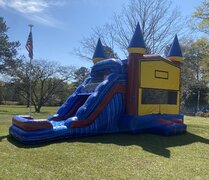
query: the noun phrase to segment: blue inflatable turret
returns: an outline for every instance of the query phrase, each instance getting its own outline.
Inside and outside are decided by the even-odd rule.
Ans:
[[[100,38],[99,38],[97,43],[95,51],[92,59],[95,64],[97,62],[103,60],[106,58],[103,46],[101,42]]]
[[[179,43],[177,35],[175,35],[175,37],[168,53],[167,58],[170,60],[174,61],[181,62],[183,58],[181,49]]]
[[[128,51],[129,53],[133,53],[144,54],[145,52],[145,48],[146,48],[145,44],[141,30],[139,23],[138,23],[135,30],[134,35],[133,35],[129,45],[128,47]]]

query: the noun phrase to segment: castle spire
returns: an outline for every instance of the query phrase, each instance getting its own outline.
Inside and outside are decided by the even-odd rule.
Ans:
[[[167,58],[170,60],[178,62],[181,62],[183,58],[181,49],[179,43],[177,35],[175,35],[175,37],[168,53]]]
[[[102,44],[100,38],[98,40],[94,54],[92,58],[93,62],[95,63],[102,60],[106,58],[105,55],[104,49]]]
[[[131,53],[144,54],[145,52],[145,44],[141,30],[139,23],[138,22],[133,36],[132,37],[132,38],[128,47],[128,52]]]
[[[136,27],[135,31],[128,47],[129,56],[128,57],[128,76],[127,91],[127,95],[126,110],[128,114],[133,115],[138,115],[138,109],[139,85],[139,72],[140,60],[145,52],[145,44],[141,30],[139,23],[138,23]]]

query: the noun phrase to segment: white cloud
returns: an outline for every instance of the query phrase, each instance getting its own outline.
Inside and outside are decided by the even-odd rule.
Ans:
[[[40,23],[41,24],[45,24],[43,25],[54,27],[59,27],[61,26],[61,22],[60,22],[55,19],[51,17],[46,14],[44,16],[34,15],[30,18],[35,21]]]
[[[5,2],[4,0],[0,0],[0,7],[4,7],[6,3]]]
[[[57,27],[60,23],[55,19],[51,16],[49,15],[50,13],[50,7],[64,6],[64,0],[62,0],[58,2],[54,0],[0,0],[0,7],[9,9],[14,10],[19,13],[20,13],[25,17],[33,21],[49,26]]]
[[[48,9],[48,4],[45,2],[41,0],[32,0],[28,1],[20,0],[14,0],[16,1],[11,1],[11,2],[7,4],[7,6],[16,10],[22,13],[34,13],[43,12],[47,7]]]

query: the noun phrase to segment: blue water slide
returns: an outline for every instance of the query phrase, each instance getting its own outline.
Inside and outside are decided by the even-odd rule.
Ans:
[[[66,101],[59,109],[55,115],[56,116],[64,116],[72,109],[82,96],[83,95],[87,95],[89,96],[86,101],[77,111],[75,115],[79,120],[81,120],[87,118],[94,110],[102,100],[103,98],[110,90],[116,83],[125,84],[126,82],[126,76],[124,68],[124,64],[119,60],[108,59],[101,62],[95,64],[92,68],[91,72],[90,77],[87,78],[76,90]],[[94,79],[103,75],[106,74],[106,78],[102,79],[100,83],[96,83],[98,84],[92,92],[86,92],[85,87],[94,82]],[[52,116],[48,118],[50,120],[54,117]]]
[[[78,118],[79,119],[84,119],[88,117],[92,112],[99,104],[106,94],[110,91],[114,84],[116,84],[119,79],[119,76],[116,74],[110,74],[105,80],[96,87],[95,92],[91,94],[83,106],[80,107],[77,112],[76,115]]]
[[[57,121],[53,121],[50,116],[49,120],[52,126],[52,129],[44,129],[33,131],[27,131],[18,127],[13,124],[10,128],[10,134],[14,137],[19,141],[26,144],[32,144],[40,142],[44,142],[50,140],[59,139],[82,136],[101,134],[105,133],[118,132],[119,126],[119,120],[124,113],[125,109],[125,105],[124,94],[116,90],[111,95],[111,97],[106,104],[95,118],[91,123],[81,128],[71,128],[70,126],[76,116],[77,121],[81,122],[82,121],[94,114],[96,109],[101,106],[101,104],[106,96],[113,92],[115,86],[118,85],[125,87],[126,81],[126,74],[124,68],[124,64],[119,60],[114,60],[110,59],[95,64],[92,68],[90,76],[86,79],[66,101],[59,109],[56,113],[60,116],[65,116],[72,109],[82,96],[88,96],[84,103],[77,109],[73,117],[70,117],[64,120]],[[88,87],[93,84],[97,85],[94,88],[89,90]]]
[[[107,105],[99,115],[94,121],[94,122],[87,126],[82,128],[68,128],[68,120],[66,121],[51,121],[53,128],[51,129],[32,131],[25,131],[22,129],[15,126],[11,126],[10,129],[10,134],[14,137],[19,141],[25,144],[34,144],[51,140],[55,140],[59,139],[70,138],[100,134],[110,133],[114,133],[119,131],[119,121],[122,116],[123,116],[125,109],[125,104],[123,95],[120,93],[116,93]]]

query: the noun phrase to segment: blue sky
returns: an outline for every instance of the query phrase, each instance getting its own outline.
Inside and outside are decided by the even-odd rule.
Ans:
[[[112,14],[120,11],[123,5],[127,3],[127,0],[0,0],[0,15],[6,20],[8,27],[10,27],[8,34],[9,34],[10,40],[14,41],[18,40],[22,44],[19,50],[19,54],[28,56],[25,47],[25,45],[29,31],[28,24],[33,24],[34,58],[37,59],[46,59],[52,61],[57,61],[64,65],[74,65],[78,67],[83,66],[89,67],[93,64],[74,55],[73,54],[73,49],[79,46],[79,41],[85,36],[91,35],[91,30],[93,27],[102,25],[111,20]],[[197,6],[201,4],[201,0],[172,0],[174,5],[178,7],[182,13],[183,16],[191,17],[192,14]]]

